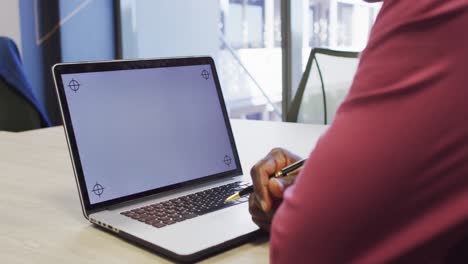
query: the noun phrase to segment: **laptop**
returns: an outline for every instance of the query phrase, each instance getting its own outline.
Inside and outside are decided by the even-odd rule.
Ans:
[[[248,185],[244,180],[241,165],[213,59],[209,57],[190,57],[165,59],[70,63],[53,65],[53,72],[65,131],[83,212],[86,219],[120,237],[151,249],[177,261],[195,261],[247,241],[257,234],[258,228],[251,220],[248,210],[248,203],[245,197],[235,202],[223,204],[227,197]]]

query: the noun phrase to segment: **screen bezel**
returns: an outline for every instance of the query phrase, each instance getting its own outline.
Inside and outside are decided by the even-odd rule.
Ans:
[[[217,179],[237,176],[242,175],[242,169],[233,135],[231,126],[221,88],[214,61],[211,57],[189,57],[185,58],[173,58],[161,59],[139,60],[125,60],[94,62],[72,63],[62,63],[54,65],[52,69],[56,85],[66,135],[77,184],[80,192],[80,197],[86,216],[95,211],[121,203],[179,188],[195,184],[198,184]],[[190,66],[195,65],[210,65],[226,127],[234,158],[236,169],[231,170],[171,185],[137,193],[97,203],[91,205],[83,171],[70,113],[62,79],[62,74],[68,74],[96,72],[142,69]]]

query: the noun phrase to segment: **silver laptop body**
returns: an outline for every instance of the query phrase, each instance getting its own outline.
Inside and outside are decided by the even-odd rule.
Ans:
[[[56,64],[53,68],[53,72],[71,158],[84,215],[89,221],[110,231],[116,235],[144,246],[177,261],[194,261],[216,253],[246,241],[257,233],[258,228],[251,220],[246,199],[225,206],[220,203],[229,194],[217,190],[236,191],[246,186],[214,63],[210,57],[183,58],[75,63]]]

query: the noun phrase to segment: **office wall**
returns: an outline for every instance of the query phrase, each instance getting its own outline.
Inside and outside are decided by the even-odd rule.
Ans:
[[[130,58],[168,57],[175,56],[206,55],[216,56],[220,43],[218,30],[220,18],[219,0],[125,0],[121,1],[123,52],[123,58]]]
[[[114,0],[102,0],[89,2],[73,0],[61,0],[59,4],[61,21],[70,18],[66,23],[62,23],[60,31],[61,55],[62,62],[90,61],[97,60],[109,60],[114,59],[116,54],[115,45],[114,10]],[[72,17],[70,14],[74,14]]]
[[[37,98],[45,107],[52,123],[56,125],[61,123],[59,108],[51,72],[51,68],[55,63],[63,62],[115,59],[114,23],[113,6],[114,0],[33,0],[19,0],[23,53],[26,75],[32,84],[34,92]]]
[[[19,6],[19,0],[9,0],[5,1],[0,1],[0,36],[6,36],[12,38],[16,42],[19,49],[21,49],[21,34],[20,29]]]

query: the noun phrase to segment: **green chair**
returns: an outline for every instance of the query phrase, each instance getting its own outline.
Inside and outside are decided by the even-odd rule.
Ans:
[[[359,61],[359,52],[339,51],[320,48],[313,48],[310,54],[307,65],[285,121],[291,122],[321,124],[329,124],[333,119],[338,108],[345,98],[352,83]]]

